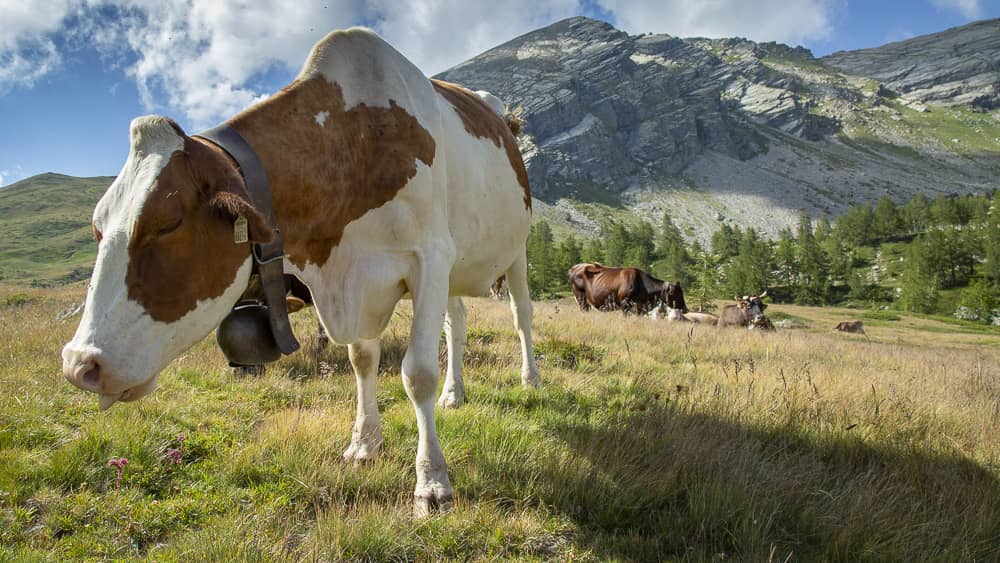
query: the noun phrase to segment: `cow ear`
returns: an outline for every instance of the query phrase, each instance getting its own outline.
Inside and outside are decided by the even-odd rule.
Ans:
[[[271,241],[274,235],[266,220],[247,200],[232,192],[226,191],[217,191],[210,196],[209,206],[225,217],[232,221],[234,225],[234,231],[236,239],[240,239],[240,233],[235,232],[240,230],[237,224],[241,217],[245,219],[247,238],[252,243],[267,243]]]

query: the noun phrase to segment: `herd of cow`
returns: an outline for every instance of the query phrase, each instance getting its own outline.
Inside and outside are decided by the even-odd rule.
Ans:
[[[626,314],[648,315],[653,318],[713,325],[721,327],[746,327],[752,329],[774,330],[774,326],[763,312],[767,306],[762,300],[767,294],[766,290],[758,295],[746,295],[736,298],[736,303],[724,306],[718,316],[707,313],[689,311],[684,299],[683,289],[679,283],[660,280],[638,268],[615,268],[596,263],[580,263],[569,269],[568,278],[575,299],[581,310],[587,311],[593,308],[603,311],[622,311]]]

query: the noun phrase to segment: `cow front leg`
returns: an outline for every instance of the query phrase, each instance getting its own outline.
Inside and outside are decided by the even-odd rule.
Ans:
[[[466,310],[462,301],[459,297],[451,297],[448,301],[448,308],[444,326],[448,356],[446,379],[437,405],[443,408],[454,408],[464,404],[465,396],[463,378],[463,361],[464,349],[467,343]]]
[[[378,339],[359,341],[348,345],[349,358],[355,373],[357,390],[357,413],[350,446],[343,453],[344,461],[356,463],[374,460],[383,442],[381,429],[380,417],[376,400],[376,380],[380,357],[380,344]]]
[[[415,467],[417,480],[414,495],[415,502],[414,513],[419,516],[449,509],[452,502],[453,492],[447,472],[446,462],[437,437],[434,415],[438,378],[438,350],[441,332],[448,301],[448,274],[451,265],[445,261],[428,261],[420,263],[418,275],[407,280],[414,307],[410,343],[402,361],[402,379],[407,394],[414,406],[418,431],[418,444]]]
[[[540,387],[540,378],[533,354],[532,343],[532,317],[533,311],[527,279],[527,261],[523,249],[507,273],[511,303],[515,329],[518,333],[521,345],[522,359],[521,381],[524,387]]]

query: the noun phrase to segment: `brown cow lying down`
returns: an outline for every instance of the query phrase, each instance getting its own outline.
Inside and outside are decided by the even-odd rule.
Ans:
[[[731,304],[724,306],[720,313],[718,324],[719,327],[737,326],[752,329],[775,330],[772,324],[763,313],[767,306],[762,300],[767,294],[767,290],[759,295],[746,295],[742,298],[736,297],[736,304]]]
[[[853,321],[843,321],[838,323],[834,328],[834,330],[842,332],[860,334],[865,334],[863,327],[863,322],[860,320],[855,320]]]
[[[593,307],[603,310],[622,310],[627,313],[647,314],[651,309],[661,303],[665,303],[668,307],[687,311],[682,289],[679,283],[662,281],[642,270],[634,268],[617,268],[607,267],[597,263],[583,263],[573,266],[568,272],[568,279],[580,309],[586,311]]]

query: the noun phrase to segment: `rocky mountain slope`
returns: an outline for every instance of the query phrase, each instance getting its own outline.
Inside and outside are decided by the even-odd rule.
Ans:
[[[884,83],[886,87],[898,92],[908,101],[935,102],[946,106],[968,104],[986,110],[1000,107],[1000,19],[977,22],[958,28],[894,43],[876,48],[847,52],[838,52],[821,59],[824,64],[851,75],[871,77]]]
[[[690,236],[706,239],[722,220],[772,233],[795,222],[799,213],[836,215],[856,201],[872,201],[885,194],[902,201],[917,193],[966,193],[996,189],[1000,162],[1000,111],[993,109],[987,82],[1000,79],[992,69],[1000,60],[1000,21],[983,22],[885,47],[815,59],[807,49],[736,39],[683,39],[665,35],[630,36],[605,23],[581,17],[564,20],[512,40],[444,72],[438,77],[495,93],[513,105],[523,105],[527,124],[522,146],[540,213],[561,228],[594,234],[605,216],[656,219],[668,208]]]

